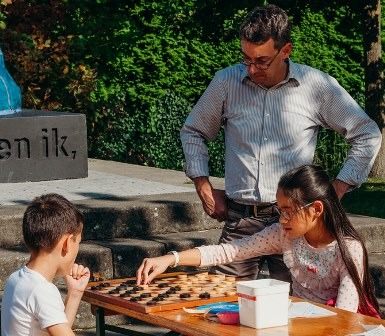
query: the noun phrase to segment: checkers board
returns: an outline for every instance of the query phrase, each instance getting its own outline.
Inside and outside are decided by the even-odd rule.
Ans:
[[[84,298],[96,299],[111,304],[143,313],[147,313],[191,307],[218,302],[230,302],[237,301],[236,288],[236,279],[233,277],[203,273],[165,273],[155,278],[151,284],[136,286],[136,278],[115,279],[89,283],[83,295]]]

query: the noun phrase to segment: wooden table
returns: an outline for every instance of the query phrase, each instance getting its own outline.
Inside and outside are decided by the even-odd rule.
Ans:
[[[149,313],[143,313],[116,306],[93,298],[82,298],[95,307],[97,336],[105,336],[105,330],[124,333],[124,329],[119,327],[107,325],[104,322],[105,311],[121,314],[171,330],[168,336],[181,334],[191,336],[286,336],[345,336],[351,333],[363,332],[364,328],[359,324],[373,324],[377,325],[381,324],[385,326],[385,320],[383,320],[322,305],[318,306],[329,309],[337,313],[336,315],[326,317],[308,318],[297,318],[289,319],[288,326],[260,329],[256,329],[240,325],[225,325],[215,322],[209,321],[201,316],[189,314],[182,309]],[[126,329],[126,335],[134,335],[135,333]],[[300,299],[292,298],[293,301],[301,301]]]

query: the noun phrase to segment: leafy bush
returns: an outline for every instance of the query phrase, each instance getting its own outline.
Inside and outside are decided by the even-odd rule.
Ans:
[[[164,99],[158,101],[156,105],[150,110],[150,126],[146,138],[144,152],[148,153],[148,164],[161,168],[166,168],[178,170],[183,170],[184,157],[181,143],[180,142],[180,131],[190,110],[192,109],[193,105],[183,98],[177,96],[170,92],[165,95]],[[224,176],[224,135],[222,130],[219,135],[217,140],[208,144],[210,157],[210,170],[214,176]]]
[[[177,96],[173,93],[167,93],[163,99],[158,101],[157,104],[150,108],[150,123],[146,139],[146,147],[144,151],[148,153],[148,163],[160,168],[168,168],[178,170],[183,170],[183,164],[184,158],[182,146],[179,140],[179,133],[189,112],[193,105],[183,98]]]
[[[347,153],[350,146],[343,139],[338,133],[330,130],[321,129],[318,136],[318,141],[314,159],[314,162],[321,165],[325,169],[326,169],[331,177],[336,177],[340,170],[342,165],[346,159]]]

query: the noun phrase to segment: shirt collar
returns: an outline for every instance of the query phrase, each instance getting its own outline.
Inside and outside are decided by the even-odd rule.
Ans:
[[[296,63],[293,62],[289,59],[288,58],[289,64],[289,73],[287,79],[290,80],[294,80],[300,84],[302,76],[301,75],[299,71],[299,69]]]

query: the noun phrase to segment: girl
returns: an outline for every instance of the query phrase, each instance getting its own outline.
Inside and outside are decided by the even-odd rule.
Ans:
[[[380,317],[378,302],[374,294],[374,287],[369,273],[367,252],[362,240],[348,219],[327,174],[321,167],[314,165],[305,165],[289,171],[281,177],[276,195],[278,211],[280,215],[280,221],[251,236],[225,244],[198,247],[178,253],[174,251],[171,255],[145,259],[137,272],[137,283],[147,283],[170,266],[175,265],[206,266],[230,263],[234,260],[240,260],[268,254],[283,254],[283,260],[291,272],[293,296],[325,304],[332,304],[339,308],[368,315]]]

